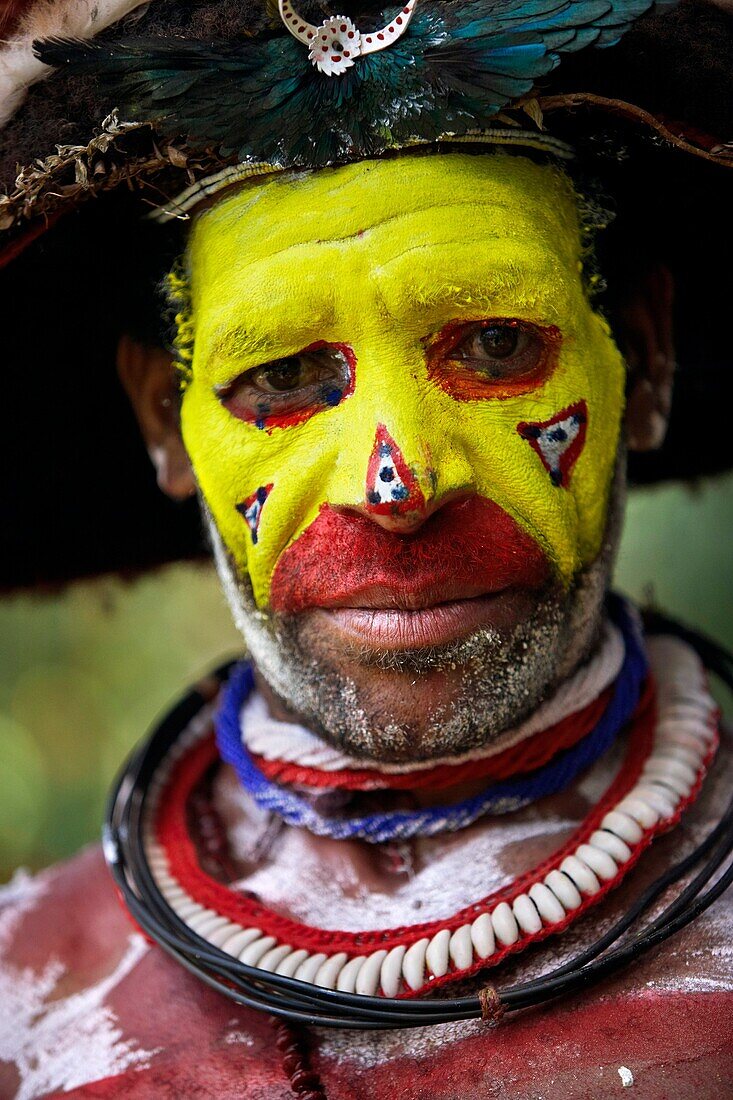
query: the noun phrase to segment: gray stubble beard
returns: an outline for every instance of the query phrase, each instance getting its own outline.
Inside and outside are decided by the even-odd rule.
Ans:
[[[408,674],[417,678],[448,671],[458,679],[449,704],[442,704],[413,722],[397,721],[389,709],[374,703],[328,652],[313,656],[308,623],[297,615],[285,616],[257,609],[248,576],[239,574],[203,501],[202,507],[211,540],[217,571],[234,619],[261,677],[293,718],[351,756],[385,761],[435,758],[454,755],[489,744],[526,717],[591,655],[599,637],[605,599],[618,547],[625,494],[624,455],[620,454],[611,490],[604,543],[595,560],[577,575],[569,590],[554,585],[541,594],[532,616],[507,633],[484,628],[461,640],[439,648],[377,659],[372,654],[353,652],[348,657],[360,664],[381,667],[385,677]]]

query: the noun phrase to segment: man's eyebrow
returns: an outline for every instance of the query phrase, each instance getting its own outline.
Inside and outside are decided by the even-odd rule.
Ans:
[[[211,340],[206,361],[207,366],[217,361],[237,360],[245,355],[260,354],[266,358],[272,352],[275,342],[264,333],[255,333],[244,325],[237,325],[233,327],[223,326],[216,331]]]

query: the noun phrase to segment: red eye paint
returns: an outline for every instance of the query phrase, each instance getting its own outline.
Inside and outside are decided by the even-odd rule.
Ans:
[[[318,413],[337,406],[354,391],[356,359],[352,348],[346,344],[317,341],[291,356],[246,371],[231,383],[217,392],[217,397],[232,415],[269,433],[276,428],[284,428],[303,423]],[[268,391],[256,385],[255,376],[270,369],[274,372],[302,357],[315,356],[320,352],[331,352],[341,357],[340,368],[335,358],[332,363],[332,375],[291,390]]]
[[[456,321],[448,323],[429,344],[426,353],[429,377],[454,399],[462,401],[506,398],[529,393],[547,380],[553,372],[557,363],[561,344],[561,333],[555,326],[541,326],[518,319],[492,318]],[[509,354],[492,356],[491,349],[479,349],[483,335],[496,336],[496,342],[500,345],[502,337],[516,339],[516,350]],[[469,355],[473,347],[479,350],[482,357]]]

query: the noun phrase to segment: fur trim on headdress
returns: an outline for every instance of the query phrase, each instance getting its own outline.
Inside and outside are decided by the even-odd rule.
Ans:
[[[32,44],[37,39],[60,36],[81,39],[90,39],[144,3],[146,0],[39,0],[25,12],[13,36],[0,45],[0,128],[7,123],[21,104],[29,87],[49,74],[49,69],[34,56]]]

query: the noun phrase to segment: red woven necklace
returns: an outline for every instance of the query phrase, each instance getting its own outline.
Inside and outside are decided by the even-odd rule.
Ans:
[[[208,728],[172,769],[159,798],[152,825],[148,856],[162,895],[183,920],[202,937],[248,964],[342,990],[397,996],[467,976],[565,928],[612,889],[624,877],[656,835],[670,828],[697,794],[717,744],[714,703],[705,690],[698,667],[688,672],[690,706],[675,723],[679,701],[658,719],[654,690],[649,683],[631,726],[625,762],[601,799],[560,850],[498,891],[460,910],[450,918],[384,930],[349,932],[316,928],[280,915],[258,901],[230,889],[202,870],[186,819],[191,797],[217,758],[213,736]]]
[[[284,760],[269,760],[255,753],[251,754],[254,761],[267,778],[282,784],[319,788],[340,789],[354,791],[385,790],[415,790],[440,791],[468,780],[486,779],[492,782],[527,773],[544,765],[559,752],[575,745],[592,730],[607,707],[612,691],[609,687],[582,709],[566,717],[547,729],[542,730],[494,755],[481,759],[471,759],[459,764],[445,764],[412,772],[389,772],[373,769],[346,768],[335,770],[325,770]]]

